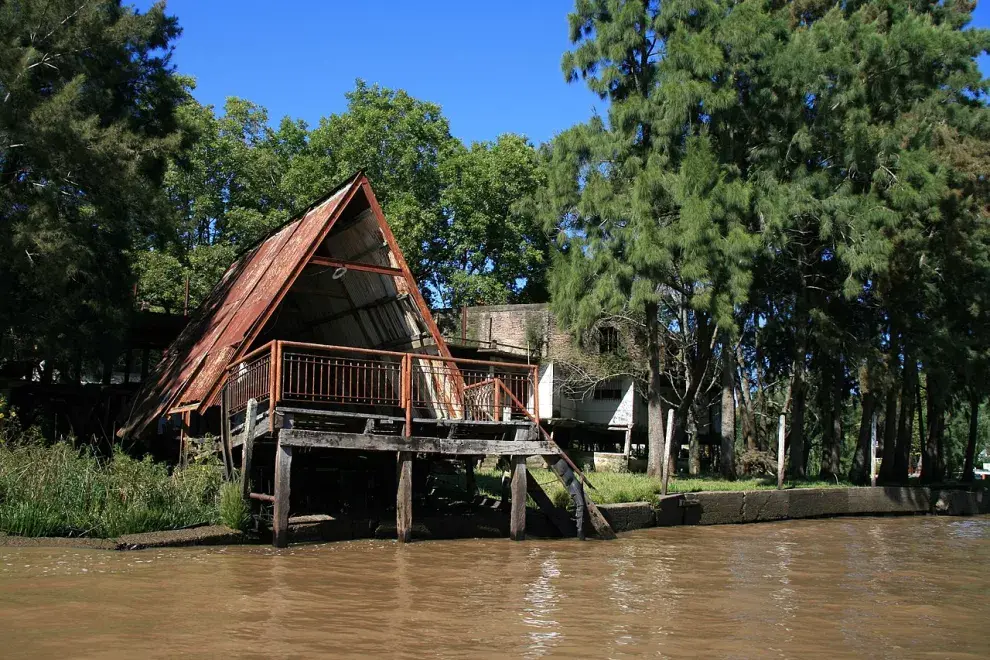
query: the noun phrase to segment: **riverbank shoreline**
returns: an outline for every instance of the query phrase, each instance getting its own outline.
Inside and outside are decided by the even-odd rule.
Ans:
[[[158,531],[125,535],[112,539],[85,537],[27,537],[0,533],[0,547],[74,548],[100,550],[115,550],[119,551],[158,548],[215,545],[235,545],[252,543],[256,540],[246,534],[222,525],[205,525],[186,529]]]
[[[669,495],[661,498],[655,503],[646,502],[600,505],[600,509],[616,532],[655,527],[695,525],[743,524],[817,518],[836,518],[853,516],[930,515],[964,516],[990,513],[990,496],[984,491],[969,491],[958,489],[933,489],[926,487],[852,487],[846,488],[701,492]]]
[[[990,496],[987,492],[917,487],[851,487],[847,488],[731,491],[715,491],[675,494],[660,498],[656,503],[638,502],[598,505],[616,533],[655,527],[743,524],[805,519],[862,516],[935,515],[966,516],[990,513]],[[34,547],[75,548],[118,551],[191,546],[259,544],[262,539],[222,525],[206,525],[193,528],[125,535],[114,539],[78,537],[26,537],[0,534],[0,547]],[[428,517],[414,524],[414,538],[420,540],[466,538],[494,538],[506,535],[507,523],[500,520],[506,516],[491,510],[486,513]],[[331,542],[373,538],[386,539],[395,530],[385,523],[369,525],[367,521],[353,521],[320,516],[293,519],[290,537],[293,543]],[[551,537],[551,528],[537,511],[528,510],[527,527],[535,538]]]

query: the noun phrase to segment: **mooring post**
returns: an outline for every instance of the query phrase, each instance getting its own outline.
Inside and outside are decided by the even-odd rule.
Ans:
[[[785,415],[781,414],[778,421],[778,435],[777,470],[777,489],[783,489],[785,472]]]
[[[871,487],[875,487],[877,482],[877,415],[874,410],[871,421],[870,465],[870,483]]]
[[[670,457],[673,435],[674,409],[670,408],[668,411],[666,431],[664,440],[663,453],[662,475],[661,494],[665,497],[668,492],[668,488],[671,457]]]
[[[513,455],[511,459],[512,464],[510,504],[510,539],[517,541],[525,540],[525,522],[527,494],[527,477],[526,456],[518,455]]]
[[[288,526],[290,495],[290,484],[292,453],[292,447],[278,442],[276,450],[274,507],[273,520],[273,546],[282,548],[288,545]]]
[[[397,474],[398,480],[396,514],[397,538],[400,543],[410,542],[411,538],[412,514],[412,467],[413,453],[400,451],[397,458]]]
[[[242,498],[248,502],[251,489],[250,474],[252,467],[252,460],[254,441],[254,437],[257,413],[257,401],[252,398],[247,403],[243,430],[244,436],[244,441],[242,447],[241,482]]]

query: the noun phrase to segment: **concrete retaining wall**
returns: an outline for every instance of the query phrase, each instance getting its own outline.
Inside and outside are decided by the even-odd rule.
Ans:
[[[878,487],[868,488],[805,489],[691,493],[673,495],[662,498],[655,505],[645,502],[598,506],[617,532],[655,526],[734,524],[781,520],[859,515],[905,515],[918,514],[971,515],[990,512],[990,496],[983,492],[970,492],[959,490],[935,490],[918,487]]]

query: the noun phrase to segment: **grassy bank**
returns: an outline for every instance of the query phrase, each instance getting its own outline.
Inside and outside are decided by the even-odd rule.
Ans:
[[[225,481],[220,462],[210,461],[171,471],[164,465],[147,458],[139,460],[117,451],[111,458],[101,458],[63,442],[52,445],[0,443],[0,531],[10,534],[28,536],[76,536],[112,538],[125,534],[175,529],[193,525],[222,523],[236,528],[243,524],[244,509],[237,486]]]
[[[590,492],[595,503],[604,504],[644,501],[655,501],[661,494],[661,480],[637,473],[585,472],[586,476],[595,489]],[[668,493],[684,493],[688,492],[762,490],[776,488],[776,479],[742,479],[731,481],[715,478],[672,478],[669,483]],[[553,473],[545,469],[533,470],[534,476],[555,503],[560,506],[565,506],[570,502],[570,498]],[[503,471],[483,469],[475,472],[480,493],[495,498],[499,497]],[[785,488],[810,488],[849,487],[849,483],[807,481],[786,483]]]

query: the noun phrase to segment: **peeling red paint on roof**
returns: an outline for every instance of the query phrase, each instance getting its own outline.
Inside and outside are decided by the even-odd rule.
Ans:
[[[197,311],[193,318],[148,377],[137,396],[128,422],[119,434],[123,436],[139,433],[151,423],[176,407],[203,403],[216,390],[230,361],[246,348],[245,344],[277,302],[281,294],[288,290],[306,259],[315,249],[351,196],[367,179],[359,173],[322,202],[282,228],[235,262]]]

